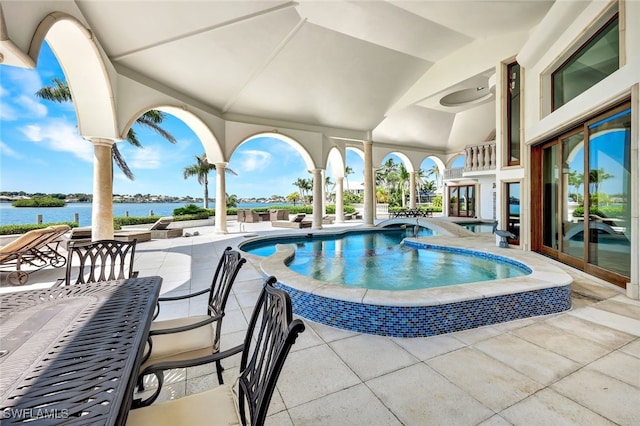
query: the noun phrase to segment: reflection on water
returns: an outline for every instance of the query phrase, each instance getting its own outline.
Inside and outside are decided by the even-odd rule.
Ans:
[[[411,290],[514,277],[529,273],[511,264],[503,263],[476,256],[430,249],[418,249],[408,248],[401,244],[403,239],[414,235],[414,227],[404,229],[384,230],[373,232],[351,232],[344,235],[330,236],[296,237],[292,240],[272,239],[268,241],[251,243],[241,248],[253,254],[266,256],[275,253],[275,244],[292,244],[295,250],[295,257],[288,266],[295,272],[319,280],[352,287],[386,290]],[[432,231],[422,227],[418,233],[424,236],[432,235]]]

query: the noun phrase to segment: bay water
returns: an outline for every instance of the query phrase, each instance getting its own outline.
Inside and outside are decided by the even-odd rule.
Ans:
[[[38,215],[42,215],[42,223],[73,222],[75,214],[78,213],[79,226],[87,226],[91,225],[92,203],[68,203],[63,207],[13,207],[11,203],[0,202],[0,225],[21,224],[36,224]],[[176,208],[184,207],[185,203],[113,203],[114,217],[131,216],[171,216]],[[251,208],[277,206],[285,206],[287,203],[239,203],[237,208]],[[210,208],[216,207],[214,203],[209,203]]]

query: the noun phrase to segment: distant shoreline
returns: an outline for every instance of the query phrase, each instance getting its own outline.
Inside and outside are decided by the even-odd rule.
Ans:
[[[91,224],[92,208],[92,202],[74,202],[62,207],[14,207],[9,203],[0,203],[0,225],[25,224],[36,224],[40,215],[42,216],[42,223],[69,222],[74,222],[77,213],[79,226],[87,226]],[[113,217],[136,216],[173,216],[173,210],[185,204],[172,202],[154,203],[147,202],[143,203],[113,203]],[[254,208],[274,206],[293,206],[293,204],[284,202],[260,203],[247,203],[239,202],[236,208]],[[210,208],[215,208],[215,203],[210,203]]]

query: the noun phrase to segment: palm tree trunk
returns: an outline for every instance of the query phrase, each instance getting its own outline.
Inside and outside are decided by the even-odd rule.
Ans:
[[[205,175],[204,186],[204,194],[203,207],[206,209],[208,209],[208,180]]]

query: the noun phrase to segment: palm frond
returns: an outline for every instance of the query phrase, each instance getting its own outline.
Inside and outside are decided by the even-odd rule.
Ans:
[[[112,156],[114,161],[117,166],[129,180],[135,180],[135,177],[133,173],[119,151],[115,142],[112,147]]]
[[[138,139],[135,130],[132,128],[130,128],[127,134],[127,136],[126,140],[132,145],[141,149],[142,145]]]
[[[171,143],[176,143],[175,137],[158,125],[160,122],[156,121],[156,118],[149,118],[146,113],[139,117],[136,121],[137,124],[144,126],[148,128],[158,134]]]
[[[51,81],[53,85],[46,86],[37,91],[35,94],[39,98],[60,103],[65,102],[71,101],[72,97],[70,89],[67,83],[57,78],[53,78]]]

